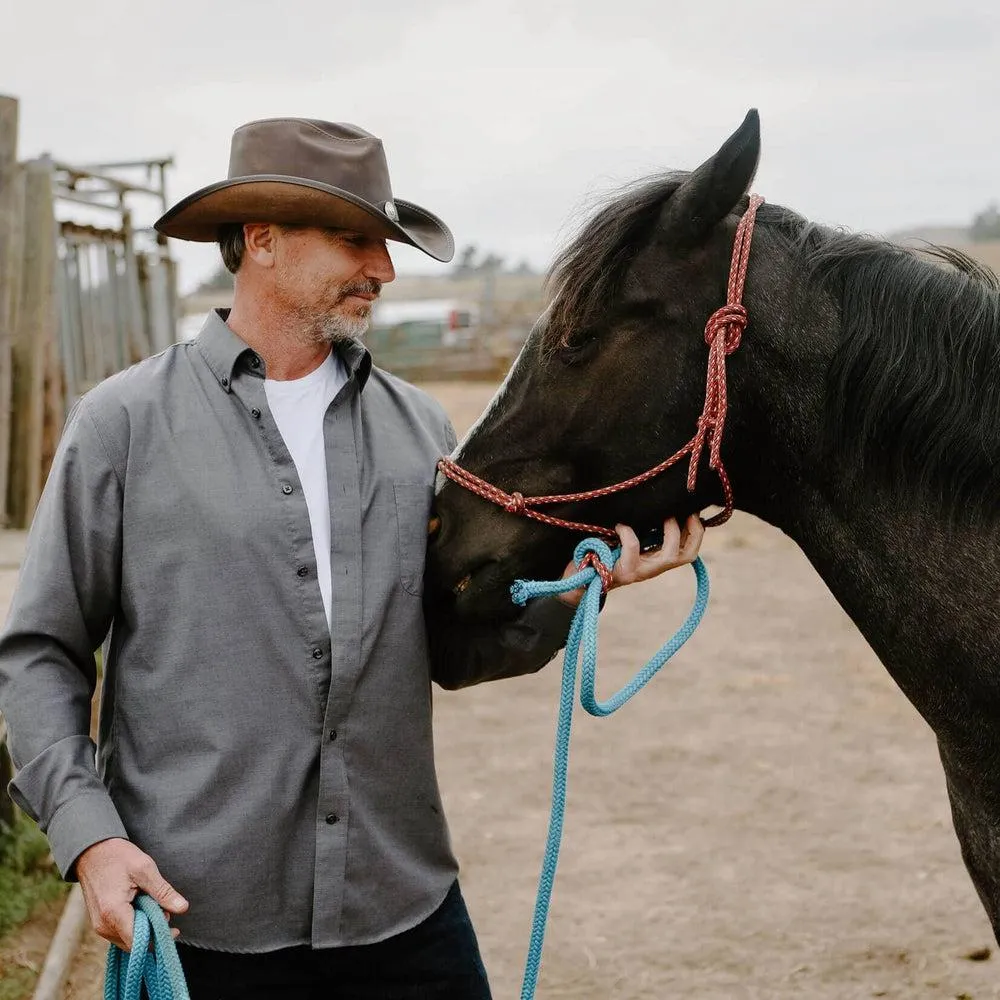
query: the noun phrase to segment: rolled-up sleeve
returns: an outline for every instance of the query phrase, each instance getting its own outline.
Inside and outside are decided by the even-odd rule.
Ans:
[[[126,837],[126,830],[96,769],[96,748],[90,737],[91,704],[97,679],[94,654],[111,627],[119,602],[122,530],[123,470],[114,463],[103,436],[84,399],[75,406],[67,421],[28,536],[26,551],[9,614],[0,636],[0,708],[8,724],[15,775],[10,794],[46,834],[63,877],[72,878],[74,862],[88,846],[110,837]]]

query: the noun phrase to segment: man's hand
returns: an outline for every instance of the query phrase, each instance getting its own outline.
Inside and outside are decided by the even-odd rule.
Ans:
[[[183,914],[188,908],[188,903],[163,877],[152,859],[129,841],[115,837],[93,845],[82,853],[76,862],[76,874],[83,892],[92,926],[99,936],[127,951],[131,950],[134,919],[133,901],[138,892],[144,892],[159,902],[168,920],[171,914]],[[175,929],[172,936],[177,937],[179,932]]]
[[[630,527],[620,524],[615,526],[621,542],[621,553],[612,573],[612,589],[652,578],[679,566],[692,563],[698,555],[704,534],[705,528],[698,514],[693,514],[687,519],[683,530],[676,519],[669,519],[664,524],[664,539],[661,547],[645,554],[641,553],[638,538]],[[557,595],[560,600],[572,607],[577,607],[584,594],[583,588]],[[564,573],[564,579],[577,573],[576,563],[571,562]]]

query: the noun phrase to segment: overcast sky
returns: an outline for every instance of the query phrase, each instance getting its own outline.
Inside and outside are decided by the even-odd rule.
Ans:
[[[842,0],[813,4],[783,0],[616,0],[367,0],[196,0],[91,0],[75,7],[0,0],[0,25],[13,30],[0,63],[0,91],[21,98],[21,159],[47,151],[70,163],[174,155],[168,190],[172,201],[226,175],[231,131],[254,117],[293,115],[353,122],[380,136],[386,145],[394,193],[439,213],[465,243],[544,266],[587,202],[618,183],[669,167],[691,168],[712,152],[753,105],[761,110],[763,150],[756,190],[817,220],[877,233],[925,223],[963,223],[1000,194],[1000,6],[993,0]],[[216,267],[215,247],[175,244],[185,290]],[[443,267],[402,246],[394,254],[399,270],[434,272]]]

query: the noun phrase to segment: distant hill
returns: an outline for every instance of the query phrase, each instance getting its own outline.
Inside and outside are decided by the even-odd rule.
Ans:
[[[971,238],[969,227],[945,226],[928,226],[905,230],[890,234],[887,238],[901,245],[911,247],[917,250],[929,243],[957,248],[984,265],[1000,276],[1000,239],[996,239],[974,242]]]
[[[957,247],[990,269],[1000,277],[1000,239],[983,242],[959,244]]]
[[[909,246],[927,242],[950,246],[963,246],[971,242],[968,226],[924,226],[911,228],[887,234],[887,239],[900,244]]]

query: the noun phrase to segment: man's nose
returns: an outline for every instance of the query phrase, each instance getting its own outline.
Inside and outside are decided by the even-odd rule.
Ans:
[[[364,273],[366,277],[376,279],[383,284],[395,280],[395,270],[385,241],[381,241],[372,247],[367,259]]]

